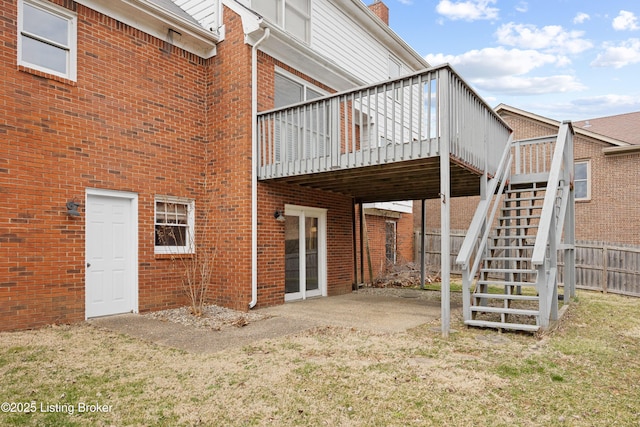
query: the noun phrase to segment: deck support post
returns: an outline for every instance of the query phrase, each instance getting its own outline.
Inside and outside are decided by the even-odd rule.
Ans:
[[[357,248],[356,225],[356,200],[352,198],[352,242],[353,258],[354,278],[354,282],[352,288],[353,291],[357,290],[359,285],[358,278]]]
[[[421,201],[421,223],[420,246],[421,247],[420,254],[420,275],[421,273],[420,289],[425,289],[426,271],[426,264],[425,260],[426,256],[425,252],[426,250],[425,244],[426,224],[426,199],[422,198]]]
[[[439,97],[440,125],[439,151],[440,163],[440,188],[441,210],[441,325],[442,335],[445,339],[449,336],[450,328],[450,269],[451,265],[450,250],[450,199],[451,195],[450,186],[450,143],[451,99],[451,94],[450,81],[448,73],[439,73],[439,88],[438,93]]]
[[[360,251],[360,272],[362,280],[362,283],[365,283],[364,262],[364,221],[363,204],[359,200],[358,204],[359,208],[359,229]]]

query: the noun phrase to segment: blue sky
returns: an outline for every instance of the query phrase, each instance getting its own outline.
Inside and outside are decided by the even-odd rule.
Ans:
[[[390,10],[390,27],[432,64],[450,63],[475,90],[492,106],[503,103],[557,120],[576,120],[607,116],[640,110],[640,0],[383,0]]]

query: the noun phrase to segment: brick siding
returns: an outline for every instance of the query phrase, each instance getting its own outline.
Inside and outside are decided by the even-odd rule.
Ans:
[[[251,48],[244,44],[241,21],[231,10],[225,9],[226,36],[214,58],[204,60],[74,2],[58,0],[53,2],[78,12],[78,41],[77,82],[72,82],[16,65],[16,3],[0,1],[0,30],[3,113],[0,117],[0,133],[6,142],[0,152],[0,192],[4,197],[0,209],[0,272],[0,330],[25,329],[50,324],[82,321],[85,316],[85,223],[84,200],[87,187],[138,193],[138,302],[140,312],[176,307],[186,303],[180,283],[180,272],[168,256],[154,255],[154,201],[156,195],[184,197],[196,200],[196,233],[205,238],[198,244],[206,250],[215,250],[214,273],[210,298],[213,303],[247,311],[251,293]],[[284,302],[284,226],[273,218],[273,212],[288,203],[327,208],[328,294],[333,295],[349,292],[353,281],[352,206],[350,197],[283,184],[259,183],[258,239],[259,307]],[[261,53],[259,79],[260,109],[272,107],[274,65],[296,72],[289,67]],[[65,204],[69,199],[80,202],[81,217],[68,217]]]

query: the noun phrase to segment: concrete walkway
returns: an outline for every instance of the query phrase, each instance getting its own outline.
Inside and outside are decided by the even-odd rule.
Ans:
[[[431,321],[440,318],[440,303],[416,297],[418,291],[408,290],[395,296],[386,296],[356,293],[324,298],[311,299],[262,309],[258,311],[272,317],[251,323],[241,328],[227,327],[219,331],[205,330],[150,318],[135,314],[125,314],[93,319],[87,321],[92,325],[158,344],[197,353],[214,353],[232,347],[240,347],[265,339],[270,339],[293,334],[319,326],[328,326],[351,327],[376,333],[398,333]]]

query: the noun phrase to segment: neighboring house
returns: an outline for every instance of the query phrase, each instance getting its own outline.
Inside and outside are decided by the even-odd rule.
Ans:
[[[146,312],[185,304],[177,258],[191,258],[194,251],[210,253],[214,272],[210,290],[211,302],[240,310],[292,300],[346,293],[364,277],[364,241],[359,225],[366,221],[371,239],[385,227],[384,263],[410,257],[410,244],[396,237],[411,226],[411,207],[368,204],[479,193],[481,167],[494,170],[498,160],[483,155],[504,151],[510,130],[448,66],[427,69],[429,65],[387,26],[388,9],[378,0],[369,9],[359,0],[144,0],[0,0],[0,44],[2,76],[0,130],[5,142],[0,153],[0,260],[0,330],[21,329],[126,312]],[[457,122],[463,111],[483,119]],[[372,256],[372,263],[380,265],[381,253]],[[448,202],[437,208],[447,216]]]
[[[640,245],[640,112],[631,113],[573,122],[575,132],[574,147],[574,168],[576,240],[603,242],[610,244]],[[502,104],[494,109],[514,129],[514,140],[519,140],[556,135],[561,122]],[[466,230],[470,224],[478,198],[463,198],[452,201],[452,209],[455,213],[451,219],[451,229]],[[428,227],[434,229],[438,228],[439,218],[437,210],[433,209],[434,201],[427,201]],[[420,202],[414,202],[414,229],[419,230]]]

